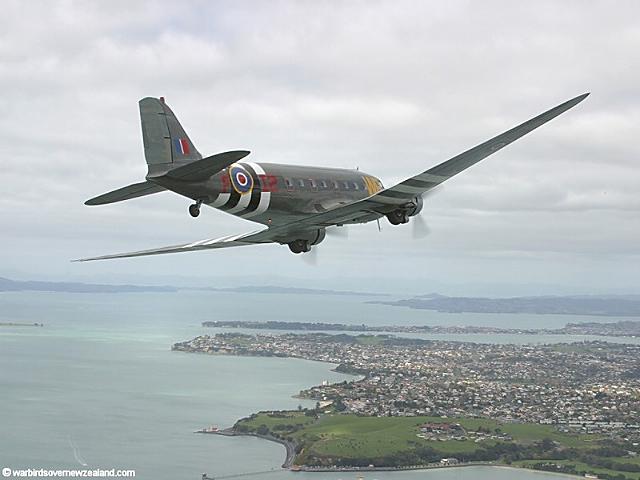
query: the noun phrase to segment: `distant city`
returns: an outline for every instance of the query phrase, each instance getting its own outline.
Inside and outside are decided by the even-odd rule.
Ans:
[[[363,324],[346,324],[315,322],[248,321],[223,320],[219,321],[208,321],[202,322],[202,327],[217,328],[235,328],[251,330],[317,331],[375,332],[404,333],[453,334],[506,334],[529,335],[579,335],[602,336],[627,336],[631,337],[640,336],[640,321],[626,320],[614,322],[597,322],[567,323],[565,327],[556,329],[522,329],[481,326],[414,325],[401,325],[371,326]]]

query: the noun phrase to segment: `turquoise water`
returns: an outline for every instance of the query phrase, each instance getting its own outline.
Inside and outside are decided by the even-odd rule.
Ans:
[[[210,356],[170,352],[171,344],[203,333],[200,323],[204,320],[238,318],[242,319],[332,321],[346,323],[433,323],[506,325],[531,326],[532,322],[558,325],[566,323],[566,317],[526,316],[510,321],[499,318],[489,322],[490,316],[432,314],[377,305],[363,305],[361,298],[335,297],[230,294],[198,292],[139,294],[73,294],[23,293],[0,293],[0,322],[43,322],[45,327],[0,327],[0,467],[27,468],[78,468],[82,462],[92,467],[137,469],[137,478],[170,479],[199,479],[202,472],[218,475],[273,469],[277,471],[252,478],[333,480],[357,478],[355,474],[306,474],[278,471],[285,450],[276,444],[251,438],[230,438],[193,434],[194,430],[210,425],[229,426],[239,418],[261,409],[279,409],[311,404],[290,397],[300,390],[325,380],[338,381],[351,377],[331,372],[328,364],[290,359]],[[382,480],[427,478],[440,479],[539,478],[541,473],[485,468],[467,468],[421,472],[372,473],[364,477]]]

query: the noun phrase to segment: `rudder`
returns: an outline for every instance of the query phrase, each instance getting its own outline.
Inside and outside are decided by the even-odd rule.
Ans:
[[[139,101],[139,105],[144,147],[145,158],[150,170],[158,170],[156,167],[169,166],[188,163],[203,158],[191,141],[175,115],[162,98],[147,97]]]

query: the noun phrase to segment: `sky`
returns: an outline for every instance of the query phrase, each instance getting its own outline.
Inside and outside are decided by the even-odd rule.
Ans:
[[[244,283],[346,288],[397,292],[501,295],[571,293],[640,293],[640,159],[637,154],[640,135],[640,2],[522,1],[251,1],[244,2],[4,1],[0,19],[0,275],[34,279],[227,285]],[[292,255],[286,246],[271,245],[92,263],[69,263],[74,258],[163,246],[255,230],[255,224],[206,207],[196,220],[187,215],[189,200],[168,192],[107,206],[84,207],[86,198],[144,179],[146,170],[136,101],[147,96],[164,96],[203,155],[234,149],[251,150],[249,160],[362,169],[390,185],[425,170],[553,106],[584,92],[592,93],[582,104],[452,179],[427,200],[423,213],[432,233],[424,239],[414,239],[409,225],[395,227],[383,220],[381,233],[374,223],[348,228],[348,238],[326,238],[312,261]]]

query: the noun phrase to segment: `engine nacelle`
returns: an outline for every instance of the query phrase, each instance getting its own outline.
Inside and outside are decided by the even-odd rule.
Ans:
[[[320,243],[324,240],[326,236],[326,232],[324,228],[315,231],[310,235],[308,239],[310,245],[316,245]]]
[[[322,242],[326,236],[326,232],[324,228],[312,230],[299,233],[294,237],[281,242],[287,244],[292,252],[297,254],[311,251],[311,246],[316,245]]]
[[[391,212],[386,215],[389,221],[392,225],[396,225],[405,224],[409,222],[409,217],[419,214],[423,207],[423,200],[421,196],[417,196],[411,201],[399,208]]]
[[[419,196],[413,199],[411,203],[407,205],[406,211],[409,217],[410,216],[414,216],[420,213],[423,208],[424,204],[423,197]]]

